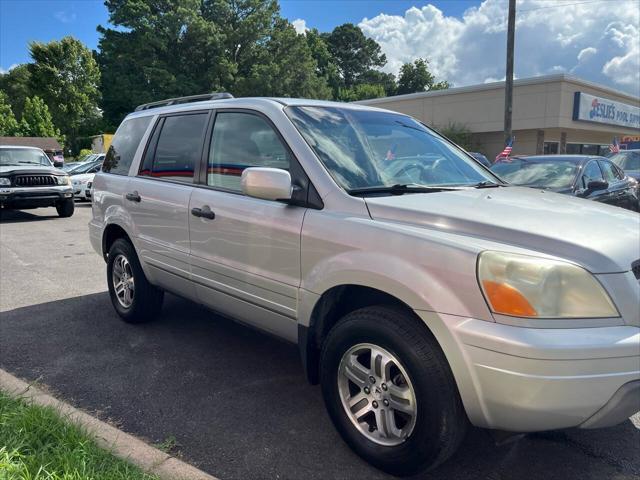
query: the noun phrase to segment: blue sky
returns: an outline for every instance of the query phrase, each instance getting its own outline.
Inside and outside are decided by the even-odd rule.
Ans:
[[[447,80],[455,87],[504,79],[507,0],[280,0],[281,12],[302,32],[305,27],[327,31],[347,21],[359,25],[365,34],[379,42],[389,61],[383,70],[396,74],[402,64],[420,58],[428,59],[431,70],[439,80]],[[519,78],[558,73],[571,74],[640,96],[640,0],[517,0],[515,75]],[[108,17],[102,0],[0,0],[0,71],[6,71],[16,64],[29,62],[28,41],[51,41],[69,34],[77,37],[90,48],[96,48],[98,40],[97,25],[107,25]]]
[[[95,27],[100,24],[105,25],[109,22],[107,11],[102,0],[0,0],[0,68],[6,70],[12,65],[30,61],[27,45],[31,41],[51,41],[67,35],[72,35],[80,39],[90,48],[96,49],[99,37]],[[358,23],[365,17],[371,18],[381,13],[401,15],[410,7],[427,5],[427,1],[387,0],[358,0],[354,1],[326,0],[285,0],[280,2],[283,16],[291,20],[305,19],[308,27],[326,31],[331,30],[337,25],[347,22]],[[437,0],[432,2],[450,15],[459,15],[471,5],[478,4],[479,0]]]

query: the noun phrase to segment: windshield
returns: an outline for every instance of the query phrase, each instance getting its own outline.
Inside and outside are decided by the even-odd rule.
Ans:
[[[475,185],[481,182],[496,182],[495,178],[459,149],[421,124],[407,116],[391,113],[335,107],[291,107],[286,110],[288,116],[338,184],[348,191],[352,190],[408,184],[432,187],[448,187]]]
[[[91,170],[95,167],[100,165],[102,164],[102,160],[98,160],[100,161],[88,162],[84,163],[73,169],[73,170],[69,171],[70,174],[81,174],[86,173]]]
[[[542,188],[564,189],[572,186],[578,169],[577,162],[556,160],[539,161],[515,158],[508,162],[504,161],[493,165],[491,170],[507,182],[517,185]]]
[[[21,148],[0,148],[0,166],[12,166],[29,165],[52,166],[52,164],[47,156],[41,151],[37,149]]]
[[[607,158],[621,168],[628,170],[640,170],[640,152],[631,151],[629,152],[620,152]]]

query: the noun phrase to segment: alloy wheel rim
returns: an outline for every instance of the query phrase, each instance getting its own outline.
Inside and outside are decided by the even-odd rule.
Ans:
[[[342,357],[338,370],[338,388],[342,405],[349,419],[362,435],[375,443],[386,446],[396,446],[406,441],[415,427],[417,414],[415,391],[408,374],[396,356],[379,346],[368,343],[361,343],[350,348]]]
[[[112,281],[117,300],[125,308],[130,308],[133,303],[135,288],[135,284],[132,269],[130,263],[124,255],[118,254],[114,260],[112,274]]]

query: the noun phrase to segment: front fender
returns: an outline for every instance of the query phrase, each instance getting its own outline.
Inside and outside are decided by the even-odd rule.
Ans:
[[[310,212],[305,218],[302,243],[302,273],[301,288],[316,295],[321,295],[333,287],[344,285],[360,285],[380,290],[397,298],[415,310],[428,311],[494,321],[478,285],[476,276],[477,248],[433,237],[412,230],[396,228],[370,220],[358,218],[338,218],[318,212]]]

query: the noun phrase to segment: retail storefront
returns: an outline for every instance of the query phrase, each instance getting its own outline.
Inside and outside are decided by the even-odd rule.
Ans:
[[[614,137],[618,138],[622,147],[634,148],[634,142],[640,141],[640,98],[571,76],[562,74],[515,80],[514,85],[513,118],[514,154],[577,153],[598,155],[607,153]],[[473,149],[493,158],[502,150],[504,143],[503,127],[504,111],[504,81],[480,85],[366,100],[360,103],[405,113],[413,116],[433,127],[442,129],[452,124],[463,125],[472,132]]]

